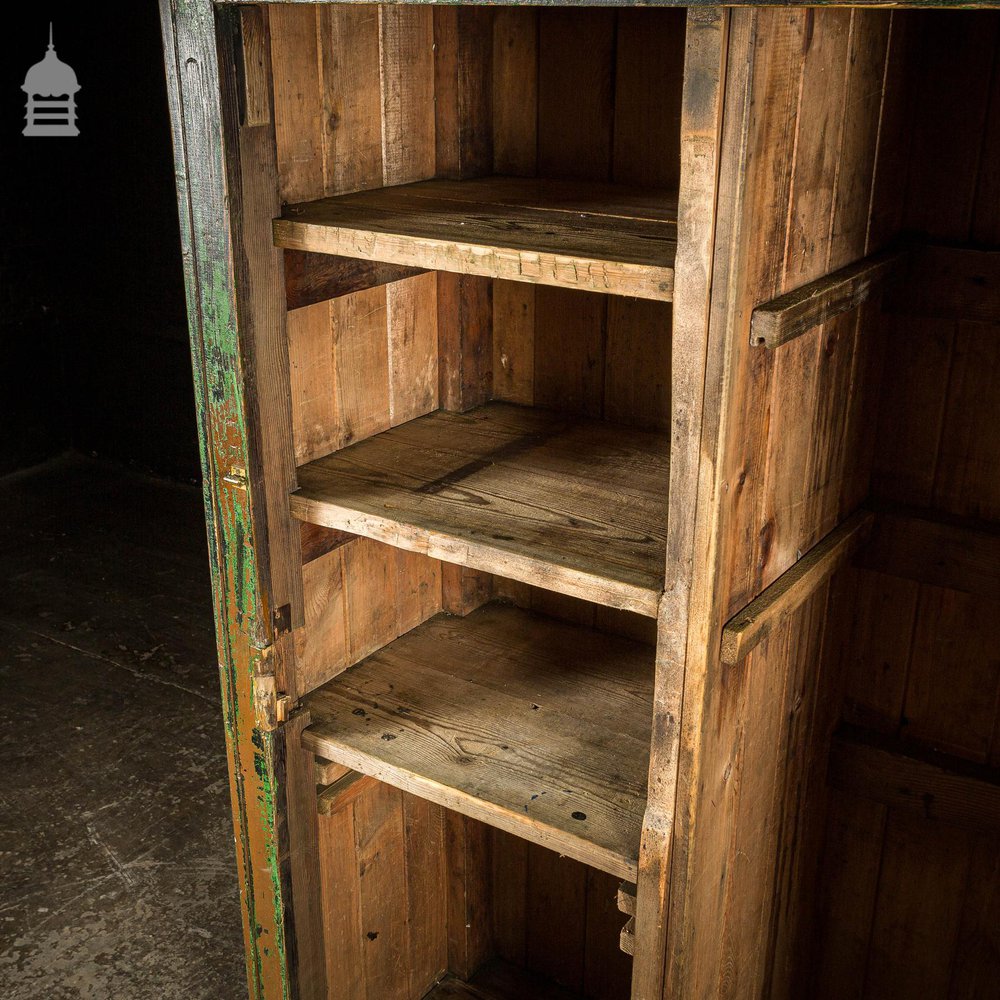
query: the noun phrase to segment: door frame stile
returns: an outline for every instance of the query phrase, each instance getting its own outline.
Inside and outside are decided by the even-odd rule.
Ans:
[[[295,995],[284,795],[284,734],[275,717],[274,637],[267,579],[267,537],[264,496],[256,496],[258,457],[248,417],[246,366],[237,309],[233,244],[226,167],[215,12],[213,0],[159,0],[168,85],[187,304],[224,721],[250,995],[255,1000],[289,1000]]]

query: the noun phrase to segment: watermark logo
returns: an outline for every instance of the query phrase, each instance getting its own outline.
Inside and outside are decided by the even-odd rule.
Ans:
[[[79,136],[76,120],[75,94],[81,89],[74,70],[58,58],[54,48],[51,22],[48,48],[43,59],[28,70],[22,89],[27,94],[26,109],[26,125],[22,133],[27,136]]]

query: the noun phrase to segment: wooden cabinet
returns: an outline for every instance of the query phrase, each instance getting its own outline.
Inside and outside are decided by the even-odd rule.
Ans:
[[[997,348],[1000,222],[999,18],[993,14],[864,9],[267,4],[162,0],[230,765],[251,996],[354,1000],[594,998],[990,996],[1000,967],[997,618],[1000,403]]]

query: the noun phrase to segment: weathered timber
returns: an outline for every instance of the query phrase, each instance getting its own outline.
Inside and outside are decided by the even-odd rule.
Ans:
[[[866,568],[940,587],[1000,600],[1000,529],[994,524],[946,515],[926,508],[887,507],[878,508],[870,542],[859,555],[858,564]]]
[[[369,790],[376,783],[374,779],[354,771],[349,770],[329,785],[319,790],[317,797],[317,810],[320,815],[329,816],[350,805]]]
[[[424,623],[306,697],[314,722],[302,738],[309,751],[629,880],[635,878],[648,763],[650,701],[652,681],[649,649],[639,644],[500,605],[488,605],[461,619],[443,615]]]
[[[948,246],[919,244],[912,247],[906,266],[898,282],[894,282],[886,294],[885,308],[890,311],[909,316],[968,322],[1000,323],[1000,251]]]
[[[870,533],[874,518],[873,512],[862,510],[851,516],[815,546],[748,605],[729,620],[723,630],[721,648],[722,662],[731,665],[737,663],[796,611],[832,575],[860,548]]]
[[[893,738],[849,728],[838,733],[832,742],[827,780],[834,787],[925,818],[990,833],[1000,831],[1000,770],[982,765]]]
[[[448,561],[653,617],[663,588],[662,565],[666,513],[667,447],[663,436],[506,404],[493,403],[465,414],[433,413],[299,468],[300,489],[290,497],[294,516]]]
[[[859,261],[804,285],[756,307],[751,317],[751,344],[773,349],[842,314],[856,309],[880,290],[880,286],[903,265],[905,254],[901,251],[889,251]]]
[[[458,181],[428,181],[288,206],[274,222],[274,243],[287,249],[326,253],[407,266],[669,301],[673,286],[673,260],[676,248],[675,198],[666,193],[606,185],[511,178],[487,178]]]

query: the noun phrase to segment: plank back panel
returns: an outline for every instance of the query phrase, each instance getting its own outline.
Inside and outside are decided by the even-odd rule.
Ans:
[[[306,200],[433,177],[436,167],[434,20],[429,8],[335,5],[275,5],[271,38],[280,201]],[[287,318],[295,463],[300,465],[437,408],[439,400],[437,286],[434,274],[424,274],[289,311]],[[397,553],[389,547],[351,540],[304,569],[306,624],[296,635],[300,689],[308,692],[355,661],[441,609],[441,570],[439,562]]]

